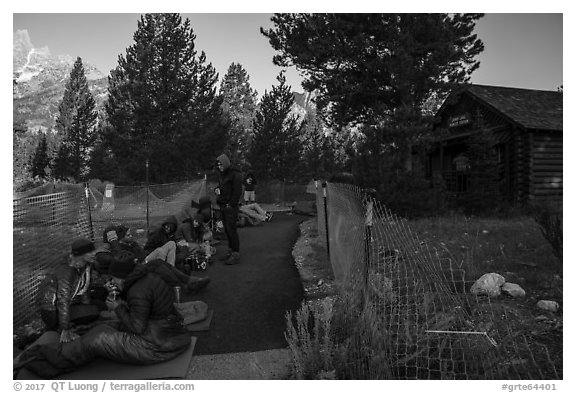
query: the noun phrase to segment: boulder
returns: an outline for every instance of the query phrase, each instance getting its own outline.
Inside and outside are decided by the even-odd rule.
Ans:
[[[496,273],[486,273],[477,280],[471,287],[470,292],[475,295],[486,295],[492,297],[498,297],[501,293],[501,286],[505,283],[505,279],[500,275]]]
[[[514,283],[505,282],[501,287],[501,291],[515,298],[522,297],[524,297],[526,294],[525,290],[519,285]]]
[[[537,302],[536,306],[541,309],[547,311],[554,312],[558,311],[559,307],[559,305],[557,302],[548,300],[541,300]]]

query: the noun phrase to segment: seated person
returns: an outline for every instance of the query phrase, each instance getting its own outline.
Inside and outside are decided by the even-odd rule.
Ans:
[[[95,267],[100,272],[106,274],[110,263],[117,255],[120,251],[124,250],[132,252],[138,260],[138,262],[143,262],[147,254],[137,241],[132,236],[130,229],[122,224],[115,224],[105,228],[103,232],[103,246],[98,249],[96,253],[96,260]]]
[[[54,273],[47,275],[46,279],[42,282],[38,291],[38,300],[41,317],[48,330],[60,330],[60,342],[69,342],[78,336],[71,331],[73,315],[84,305],[90,304],[90,286],[95,273],[92,269],[96,250],[93,243],[87,239],[81,238],[72,242],[71,252],[66,263],[58,267]],[[83,317],[94,320],[99,316],[98,309],[96,309],[91,319],[87,314]],[[91,322],[85,319],[83,323]]]
[[[160,259],[164,260],[170,265],[175,266],[176,260],[176,251],[177,251],[175,239],[175,235],[178,228],[178,222],[175,216],[168,216],[162,223],[160,227],[149,234],[147,241],[144,247],[146,254],[145,262],[154,259]]]
[[[179,227],[175,236],[178,245],[188,246],[189,251],[200,249],[205,242],[209,242],[212,238],[212,234],[209,228],[209,218],[198,212],[193,218],[185,220]]]
[[[198,210],[194,213],[199,213],[204,215],[205,217],[209,218],[211,217],[211,213],[212,203],[209,197],[208,196],[204,196],[199,199],[198,204],[194,201],[191,202],[191,207],[196,209]]]
[[[131,255],[135,262],[145,264],[149,272],[155,273],[165,280],[170,286],[179,286],[189,292],[195,292],[204,288],[210,281],[210,277],[196,277],[188,275],[166,261],[160,258],[150,259],[150,256],[146,257],[146,253],[142,248],[131,236],[130,229],[121,224],[107,227],[104,231],[105,244],[108,244],[111,251],[111,261],[121,259],[126,257],[126,255]],[[96,254],[98,260],[103,259],[100,252]]]
[[[97,357],[102,357],[118,362],[134,364],[153,364],[163,362],[174,358],[186,350],[190,344],[190,337],[174,307],[175,296],[174,291],[162,278],[146,269],[145,265],[137,264],[131,259],[112,261],[108,272],[112,276],[115,286],[121,291],[120,298],[109,297],[106,301],[108,308],[115,313],[119,322],[117,328],[104,324],[92,328],[84,335],[70,342],[48,344],[33,346],[22,353],[14,362],[13,369],[17,370],[24,367],[44,378],[52,378],[63,373],[70,372],[82,365],[89,363]]]
[[[273,215],[271,212],[266,212],[259,204],[254,202],[254,203],[245,204],[241,204],[239,207],[240,212],[248,216],[261,222],[266,222],[270,221]]]

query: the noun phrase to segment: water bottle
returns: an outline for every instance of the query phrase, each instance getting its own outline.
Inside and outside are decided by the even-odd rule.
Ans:
[[[204,243],[205,254],[208,259],[211,257],[211,248],[210,243],[207,239]]]
[[[180,303],[180,294],[181,288],[180,286],[176,286],[174,287],[175,303]]]

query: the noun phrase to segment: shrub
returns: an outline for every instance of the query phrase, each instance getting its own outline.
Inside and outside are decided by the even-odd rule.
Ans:
[[[398,215],[407,218],[416,218],[427,217],[441,214],[447,211],[448,207],[447,200],[444,190],[440,187],[434,187],[431,181],[425,179],[417,175],[413,175],[408,173],[399,173],[396,175],[391,175],[385,182],[378,186],[378,199],[387,207]]]
[[[544,237],[550,244],[556,257],[562,260],[563,252],[563,225],[561,213],[557,212],[552,206],[543,205],[536,208],[533,216],[535,221],[537,222]]]

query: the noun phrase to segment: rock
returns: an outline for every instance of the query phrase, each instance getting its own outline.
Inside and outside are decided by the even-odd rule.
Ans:
[[[544,315],[540,315],[535,318],[538,321],[548,321],[548,317]]]
[[[513,283],[505,282],[501,287],[501,291],[515,298],[522,297],[524,297],[526,294],[525,290],[517,284]]]
[[[547,311],[553,312],[557,312],[559,308],[559,304],[557,302],[548,300],[541,300],[537,302],[536,306],[541,309]]]
[[[505,283],[505,279],[500,275],[496,273],[486,273],[475,282],[472,286],[470,290],[471,293],[477,295],[486,295],[492,297],[496,297],[500,295],[501,291],[501,286]]]

